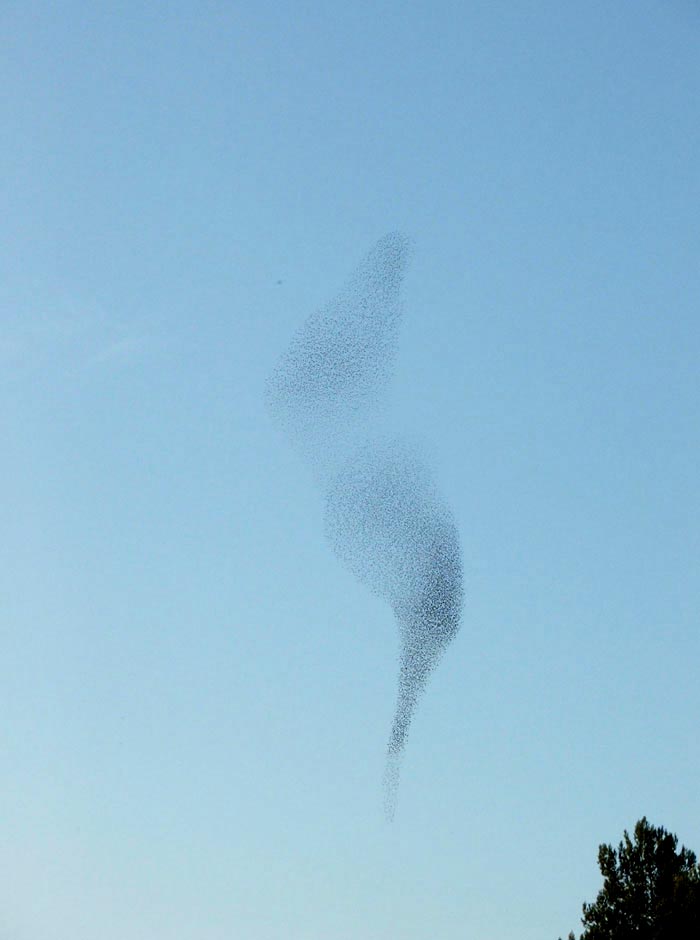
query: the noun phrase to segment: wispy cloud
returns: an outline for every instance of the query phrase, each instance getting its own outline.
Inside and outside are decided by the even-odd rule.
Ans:
[[[61,308],[22,315],[0,316],[0,368],[6,376],[33,372],[37,369],[49,368],[71,373],[100,368],[122,368],[140,362],[155,347],[155,337],[146,330],[144,324],[131,322],[97,311],[79,311],[74,304],[69,309]]]
[[[146,334],[126,334],[106,345],[95,353],[91,361],[90,365],[112,365],[117,366],[121,364],[126,365],[140,360],[147,355],[154,339]]]

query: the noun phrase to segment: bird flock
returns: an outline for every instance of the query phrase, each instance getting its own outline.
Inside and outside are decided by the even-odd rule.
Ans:
[[[323,492],[325,535],[339,561],[361,582],[392,607],[399,631],[400,649],[396,709],[388,741],[383,801],[387,818],[394,819],[402,754],[416,705],[440,657],[459,629],[463,597],[463,574],[458,532],[452,513],[436,487],[423,455],[402,435],[392,433],[387,415],[388,391],[396,357],[402,312],[401,287],[410,252],[408,240],[396,232],[384,236],[363,260],[334,299],[302,323],[268,380],[266,396],[270,414],[308,461]]]

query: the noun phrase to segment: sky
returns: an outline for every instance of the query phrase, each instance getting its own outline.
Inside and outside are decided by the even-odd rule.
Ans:
[[[5,940],[413,940],[553,940],[578,927],[581,905],[598,891],[597,846],[618,840],[643,815],[700,851],[700,698],[699,387],[700,11],[692,0],[403,2],[56,3],[25,1],[0,9],[1,179],[0,244],[0,651],[0,936]],[[460,529],[466,579],[462,628],[432,679],[411,729],[395,823],[382,817],[381,778],[395,695],[397,638],[391,611],[339,565],[323,539],[322,501],[309,470],[268,419],[263,383],[297,327],[335,294],[377,238],[399,230],[414,241],[392,406],[397,424],[424,446]]]

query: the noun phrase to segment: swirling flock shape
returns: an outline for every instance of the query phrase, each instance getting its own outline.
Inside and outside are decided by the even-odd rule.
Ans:
[[[416,704],[443,651],[459,629],[463,595],[463,574],[458,533],[452,514],[440,496],[421,457],[407,442],[385,431],[386,393],[396,355],[401,313],[400,290],[410,248],[405,237],[392,232],[377,243],[333,301],[309,317],[296,334],[269,379],[266,392],[270,412],[311,464],[325,497],[325,533],[338,558],[372,592],[390,602],[400,633],[400,659],[396,710],[389,739],[384,784],[384,802],[387,819],[394,817],[402,755]]]

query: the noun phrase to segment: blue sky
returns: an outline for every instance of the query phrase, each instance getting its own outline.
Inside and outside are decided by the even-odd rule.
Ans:
[[[565,936],[597,889],[596,849],[645,814],[700,851],[699,687],[698,321],[700,14],[692,2],[276,3],[7,3],[0,14],[4,194],[0,227],[0,417],[3,433],[0,592],[0,814],[0,934],[14,940],[356,940],[506,940]],[[380,783],[394,700],[396,639],[391,613],[338,565],[322,539],[322,504],[307,469],[270,424],[263,406],[263,382],[298,323],[333,295],[372,243],[393,229],[414,240],[394,398],[395,419],[425,444],[460,527],[467,575],[463,628],[432,680],[409,739],[396,823],[382,817]]]

